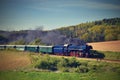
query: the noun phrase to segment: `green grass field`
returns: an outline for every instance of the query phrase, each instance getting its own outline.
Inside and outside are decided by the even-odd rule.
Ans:
[[[119,80],[120,78],[120,63],[105,62],[101,61],[93,60],[78,60],[74,58],[70,58],[52,57],[48,55],[35,54],[33,53],[27,52],[23,52],[11,50],[5,50],[7,51],[2,50],[4,51],[0,51],[0,68],[3,68],[1,69],[0,70],[0,80]],[[72,66],[71,68],[70,65],[74,62],[78,64],[80,64],[76,67]],[[55,71],[51,70],[51,65],[57,69]],[[110,54],[113,54],[111,55],[115,54],[111,52]],[[56,65],[52,64],[54,63],[58,64]],[[44,66],[49,66],[45,68],[44,67]],[[4,66],[2,62],[6,63],[4,64]],[[68,61],[68,63],[64,62],[67,61]],[[20,64],[22,65],[18,65],[18,63]],[[62,64],[63,66],[59,66]],[[61,69],[64,68],[65,70]],[[117,57],[119,55],[118,53]],[[54,62],[57,61],[59,62]],[[61,62],[62,59],[62,63]],[[49,69],[50,67],[50,71]]]
[[[91,50],[91,53],[97,57],[99,56],[104,58],[105,59],[116,60],[120,60],[120,52],[116,52],[108,51],[101,51]]]
[[[106,51],[99,51],[105,55],[105,59],[118,60],[120,60],[120,52],[116,52]]]
[[[37,72],[33,71],[31,72],[17,71],[3,71],[1,72],[0,73],[0,80],[119,80],[120,78],[119,74],[120,76],[120,74],[113,72],[106,72],[92,73],[94,72],[86,73],[68,73],[62,72],[64,73],[49,72]]]

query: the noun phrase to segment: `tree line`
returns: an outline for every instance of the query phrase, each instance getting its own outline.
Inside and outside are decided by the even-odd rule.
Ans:
[[[120,40],[120,18],[112,18],[110,19],[105,19],[97,21],[84,23],[72,26],[64,27],[63,27],[59,29],[58,29],[61,33],[62,34],[68,36],[66,37],[71,37],[80,38],[80,39],[85,41],[88,42],[92,42],[107,41],[116,40]]]
[[[83,41],[86,42],[94,42],[107,41],[116,40],[120,40],[120,18],[113,18],[109,19],[106,19],[90,22],[83,23],[76,25],[66,27],[62,27],[57,29],[47,31],[37,30],[29,30],[13,31],[0,31],[0,44],[28,44],[33,45],[37,44],[38,46],[38,44],[45,45],[47,44],[48,45],[60,44],[69,43],[73,43],[77,42],[82,43]]]

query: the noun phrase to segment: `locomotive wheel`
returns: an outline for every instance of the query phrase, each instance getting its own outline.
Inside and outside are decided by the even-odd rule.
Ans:
[[[85,57],[88,58],[89,56],[88,52],[87,54],[86,52]]]

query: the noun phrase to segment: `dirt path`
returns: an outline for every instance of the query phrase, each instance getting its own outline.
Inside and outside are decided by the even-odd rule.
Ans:
[[[98,61],[107,62],[116,63],[120,63],[120,60],[116,60],[104,59],[92,58],[78,58],[76,59],[83,60],[88,60],[93,61],[97,61],[100,62]]]

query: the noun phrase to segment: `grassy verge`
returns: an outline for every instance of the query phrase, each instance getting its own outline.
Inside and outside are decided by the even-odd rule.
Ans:
[[[83,74],[79,73],[81,74],[77,73],[64,73],[66,72],[62,73],[47,72],[36,72],[34,71],[30,72],[16,71],[18,72],[10,71],[3,71],[5,72],[0,72],[0,79],[3,80],[119,80],[120,78],[119,74],[114,72],[107,72],[93,73],[85,73]]]
[[[99,51],[105,55],[105,59],[118,60],[120,60],[120,52],[116,52],[104,51]]]
[[[94,58],[95,57],[96,58],[97,57],[106,59],[115,60],[120,60],[120,52],[116,52],[108,51],[98,51],[92,50],[91,52]]]

